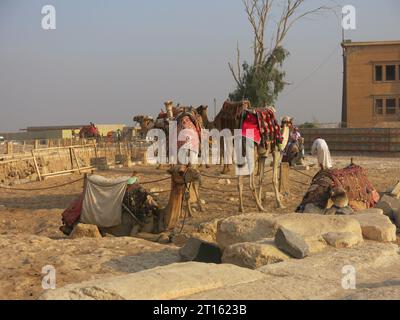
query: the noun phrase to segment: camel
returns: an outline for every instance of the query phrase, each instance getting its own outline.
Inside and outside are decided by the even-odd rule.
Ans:
[[[275,140],[264,141],[264,145],[253,143],[256,150],[254,160],[258,170],[251,173],[250,178],[250,187],[256,202],[257,206],[260,211],[266,211],[262,204],[262,182],[264,177],[265,163],[267,157],[271,153],[273,157],[273,184],[278,208],[283,208],[281,197],[278,186],[279,178],[279,166],[281,158],[281,150],[287,146],[292,119],[286,116],[282,122],[282,133],[283,139],[279,147]],[[219,130],[230,129],[233,135],[235,129],[240,129],[244,115],[253,113],[251,110],[257,110],[266,112],[270,112],[271,117],[275,119],[275,111],[273,108],[251,109],[250,102],[246,101],[238,102],[231,102],[227,101],[220,112],[217,116],[213,123],[208,120],[208,106],[201,106],[196,110],[202,117],[206,128],[211,130],[215,128]],[[239,212],[244,212],[243,197],[243,176],[239,175],[238,181],[239,197]],[[224,163],[222,174],[227,174],[230,170],[230,166]],[[243,150],[244,152],[247,139],[243,138]],[[255,183],[255,176],[258,175],[258,188]],[[221,150],[221,159],[223,156],[224,150]]]
[[[301,213],[316,213],[328,215],[341,214],[352,214],[358,211],[372,208],[378,203],[380,196],[372,184],[368,179],[366,171],[361,167],[356,165],[352,162],[349,166],[343,169],[321,170],[313,179],[311,185],[302,202],[298,207],[296,212]]]
[[[140,115],[141,116],[135,116],[133,119],[133,121],[139,123],[139,124],[141,128],[140,134],[142,139],[145,139],[147,134],[149,130],[153,129],[155,126],[155,122],[153,118],[152,117]]]
[[[286,147],[285,153],[283,157],[282,162],[286,162],[290,164],[290,166],[301,165],[305,164],[304,163],[303,155],[302,151],[304,148],[304,138],[300,138],[298,141],[291,144]]]
[[[208,106],[201,106],[196,109],[197,113],[201,116],[204,127],[209,130],[216,129],[221,132],[221,131],[226,129],[230,130],[232,135],[234,134],[234,130],[240,128],[240,124],[241,118],[243,111],[251,108],[250,102],[246,100],[238,102],[234,102],[226,101],[223,106],[221,110],[215,118],[215,120],[211,122],[208,117]],[[226,174],[230,172],[230,165],[224,163],[223,167],[222,174]],[[220,150],[221,154],[221,164],[224,157],[225,150],[223,141],[221,141],[221,146]]]
[[[90,125],[82,127],[79,133],[79,137],[82,139],[94,139],[98,140],[101,137],[98,128],[92,123],[90,123]]]
[[[165,133],[168,140],[169,134],[169,127],[170,121],[177,121],[177,135],[179,136],[180,132],[185,129],[189,129],[195,131],[198,136],[199,148],[202,140],[201,133],[202,129],[204,128],[201,116],[197,112],[195,108],[189,107],[174,107],[172,101],[165,102],[166,112],[162,111],[158,116],[155,122],[155,128],[163,130]],[[195,161],[192,157],[198,157],[198,153],[192,149],[188,150],[187,150],[190,155],[190,161],[193,165]],[[178,152],[185,143],[185,142],[178,141],[177,150]],[[169,146],[167,142],[167,156],[169,153]],[[161,163],[158,168],[161,169]]]
[[[174,228],[178,225],[180,218],[186,218],[182,210],[185,204],[190,211],[190,188],[192,184],[200,179],[200,175],[198,171],[191,166],[177,165],[167,171],[171,176],[171,189],[168,204],[163,209],[159,205],[153,198],[139,183],[127,188],[123,204],[122,217],[122,221],[121,225],[109,228],[99,228],[100,233],[113,235],[118,237],[133,236],[141,232],[158,234],[169,231],[173,232]],[[76,221],[72,227],[65,224],[64,218],[64,226],[60,227],[61,231],[68,235],[72,232],[73,228],[79,221]],[[130,206],[129,198],[135,198]]]
[[[269,134],[260,139],[260,143],[250,140],[256,150],[254,159],[249,159],[246,154],[246,160],[249,161],[254,160],[257,171],[254,170],[250,175],[250,187],[258,209],[262,212],[268,212],[263,206],[263,182],[265,171],[265,163],[269,154],[272,154],[273,161],[272,180],[277,208],[284,208],[279,188],[279,169],[281,161],[281,151],[286,148],[288,141],[291,121],[289,117],[287,121],[282,121],[282,126],[280,126],[276,123],[275,116],[276,110],[272,107],[267,108],[258,108],[251,111],[245,110],[243,117],[251,117],[255,119],[257,114],[269,114],[274,128],[278,130],[275,134]],[[244,213],[243,196],[243,175],[239,175],[238,181],[239,197],[239,212]],[[242,150],[245,151],[245,145],[247,144],[248,138],[244,137],[242,141],[243,145]],[[255,176],[258,176],[258,188],[256,185],[256,180]],[[277,139],[280,135],[281,142]],[[259,126],[259,120],[257,126],[261,132]],[[243,123],[240,127],[243,128]]]

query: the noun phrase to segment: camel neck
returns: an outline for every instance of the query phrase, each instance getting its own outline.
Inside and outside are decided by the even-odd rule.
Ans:
[[[177,184],[172,181],[171,184],[171,191],[169,201],[165,210],[165,226],[167,230],[173,229],[177,224],[181,215],[182,208],[182,204],[184,193],[186,188],[184,184]]]

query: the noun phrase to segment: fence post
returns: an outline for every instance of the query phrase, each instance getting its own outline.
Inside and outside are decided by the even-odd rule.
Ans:
[[[37,162],[34,150],[32,150],[31,154],[32,154],[34,165],[36,172],[38,176],[39,181],[42,181],[42,179],[39,167],[37,163]]]
[[[280,188],[280,193],[284,194],[286,193],[288,194],[290,190],[289,189],[289,184],[290,186],[289,179],[290,167],[289,163],[283,162],[282,161],[280,168],[280,183],[279,190]]]
[[[6,154],[11,155],[13,154],[13,146],[12,142],[6,142]]]

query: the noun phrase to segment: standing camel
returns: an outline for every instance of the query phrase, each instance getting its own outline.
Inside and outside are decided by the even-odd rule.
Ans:
[[[234,102],[226,101],[223,106],[221,110],[218,114],[213,122],[209,121],[208,114],[208,106],[201,106],[196,109],[197,112],[201,117],[205,128],[209,130],[216,129],[221,132],[226,129],[230,130],[232,135],[234,135],[234,130],[240,128],[241,118],[243,111],[250,109],[251,105],[249,101],[245,100],[238,102]],[[221,141],[221,146],[220,150],[221,156],[221,163],[224,158],[225,149],[225,145],[223,141]],[[230,165],[225,163],[224,162],[222,174],[226,174],[230,172]]]
[[[263,191],[262,187],[265,170],[265,163],[269,154],[272,154],[273,160],[273,174],[272,181],[275,194],[276,204],[278,208],[284,208],[279,189],[279,175],[281,159],[281,151],[284,150],[288,142],[290,123],[283,121],[281,127],[278,123],[275,117],[276,110],[272,107],[266,108],[259,108],[251,110],[244,110],[240,127],[242,129],[243,145],[249,140],[253,143],[256,151],[254,159],[249,158],[246,153],[247,166],[251,160],[258,167],[258,171],[254,170],[250,173],[250,187],[257,206],[260,211],[267,212],[263,206]],[[239,197],[239,212],[244,212],[243,197],[243,176],[239,175],[238,181]],[[254,138],[249,139],[244,131],[250,128],[254,128]],[[256,177],[258,174],[258,187],[256,184]]]
[[[270,153],[273,157],[273,183],[277,206],[279,208],[283,208],[281,197],[278,186],[279,182],[279,169],[281,158],[281,152],[286,146],[289,138],[290,118],[286,117],[287,121],[282,121],[282,127],[277,122],[275,116],[276,111],[272,108],[266,108],[250,109],[250,103],[247,101],[233,103],[227,101],[213,123],[208,120],[208,107],[202,106],[197,109],[198,113],[202,115],[205,126],[209,129],[217,128],[218,130],[229,129],[233,132],[236,129],[245,129],[246,120],[250,120],[256,125],[255,129],[259,132],[260,138],[258,142],[253,142],[256,150],[254,159],[250,159],[246,153],[246,159],[254,162],[258,169],[250,174],[250,188],[253,194],[257,206],[260,211],[266,211],[262,204],[263,197],[262,186],[265,170],[265,161]],[[239,207],[239,212],[244,212],[243,197],[243,176],[239,175],[238,181],[239,197],[240,202]],[[229,165],[224,164],[223,174],[230,171]],[[245,151],[245,146],[248,138],[243,138],[243,151]],[[258,186],[256,186],[256,175],[258,175]]]

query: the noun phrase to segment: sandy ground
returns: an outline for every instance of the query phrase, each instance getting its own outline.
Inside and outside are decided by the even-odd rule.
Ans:
[[[171,263],[178,260],[177,248],[173,246],[163,246],[136,239],[120,238],[105,238],[100,240],[88,239],[69,240],[65,238],[58,229],[61,223],[61,213],[82,191],[83,183],[79,182],[62,188],[42,191],[35,191],[30,189],[52,186],[80,179],[78,175],[71,175],[15,187],[28,189],[30,191],[18,191],[0,190],[0,299],[37,299],[43,291],[41,287],[43,265],[52,265],[57,268],[57,286],[88,280],[95,278],[133,272]],[[195,216],[186,221],[184,231],[190,232],[202,222],[238,214],[238,197],[236,180],[231,180],[231,185],[221,185],[217,179],[203,177],[202,182],[201,197],[206,203],[204,213],[197,212]],[[400,179],[400,164],[398,158],[339,155],[334,158],[336,167],[343,167],[349,163],[352,156],[355,162],[368,170],[370,179],[379,191],[384,191],[397,183]],[[277,210],[272,195],[264,206],[272,212],[287,213],[295,210],[307,189],[311,178],[318,170],[314,169],[302,173],[291,172],[292,185],[290,194],[286,196],[284,202],[286,209]],[[167,177],[166,170],[158,170],[153,167],[135,167],[134,170],[138,172],[140,181],[149,181]],[[96,173],[107,177],[112,176],[129,175],[132,170],[119,169]],[[258,211],[247,190],[245,198],[245,207],[247,212]],[[147,189],[170,190],[170,182],[166,181],[152,185],[146,185]],[[208,175],[218,175],[220,168],[214,167],[209,169],[201,168]],[[168,193],[161,193],[157,199],[163,207],[167,202]],[[271,179],[271,173],[267,173],[266,181],[266,191],[272,192]],[[315,160],[310,158],[306,161],[312,164]]]

